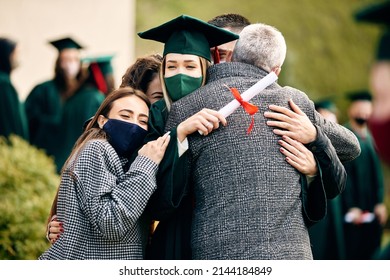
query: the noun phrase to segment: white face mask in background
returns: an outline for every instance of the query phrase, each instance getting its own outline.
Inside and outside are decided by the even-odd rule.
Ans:
[[[71,61],[73,62],[65,62],[61,63],[61,67],[63,70],[65,74],[68,78],[72,79],[76,78],[76,77],[80,70],[80,63],[76,61]]]

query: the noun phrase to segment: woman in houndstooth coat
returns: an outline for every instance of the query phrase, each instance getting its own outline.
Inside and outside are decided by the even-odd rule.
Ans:
[[[156,172],[170,139],[168,134],[143,146],[134,159],[132,156],[136,150],[140,148],[146,135],[149,110],[149,102],[144,94],[131,88],[121,88],[109,94],[96,113],[86,130],[77,141],[74,149],[64,166],[58,191],[52,207],[50,217],[56,214],[64,226],[64,231],[52,246],[38,258],[41,259],[143,259],[146,242],[145,238],[150,220],[142,214],[149,198],[156,188]]]

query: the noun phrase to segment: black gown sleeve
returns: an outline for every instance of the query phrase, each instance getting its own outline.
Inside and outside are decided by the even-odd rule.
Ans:
[[[308,225],[310,226],[324,218],[327,212],[327,199],[333,199],[343,192],[345,188],[347,179],[347,173],[328,137],[323,132],[320,127],[316,126],[317,132],[317,139],[313,142],[307,145],[307,148],[311,150],[316,160],[319,172],[313,182],[308,185],[305,176],[301,175],[302,189],[302,197],[304,217]]]

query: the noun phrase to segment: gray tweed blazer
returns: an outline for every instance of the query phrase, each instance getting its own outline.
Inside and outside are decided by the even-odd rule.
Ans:
[[[325,120],[315,111],[313,103],[305,93],[291,87],[282,87],[274,82],[250,102],[258,106],[261,111],[255,114],[255,125],[249,136],[246,131],[250,123],[250,117],[241,107],[227,118],[228,125],[217,130],[205,137],[195,133],[189,137],[188,163],[195,201],[191,240],[194,259],[312,259],[309,236],[302,215],[300,174],[284,160],[284,156],[279,152],[278,137],[272,132],[272,128],[267,126],[263,114],[271,103],[287,107],[290,97],[306,113],[313,123],[319,126],[329,138],[342,161],[351,160],[357,157],[360,152],[358,141],[351,131],[339,125]],[[220,109],[234,98],[231,93],[225,86],[235,87],[242,93],[268,73],[261,69],[248,64],[238,63],[226,63],[212,66],[209,70],[208,84],[173,104],[167,121],[166,130],[171,129],[190,116],[204,108]]]
[[[75,159],[68,165],[61,178],[57,210],[58,219],[64,222],[64,232],[56,242],[45,252],[38,259],[143,259],[145,245],[149,223],[142,214],[149,198],[156,188],[156,175],[158,167],[154,162],[144,156],[138,156],[132,163],[128,171],[124,172],[124,167],[127,162],[125,158],[120,158],[113,148],[106,140],[93,140],[88,142]]]

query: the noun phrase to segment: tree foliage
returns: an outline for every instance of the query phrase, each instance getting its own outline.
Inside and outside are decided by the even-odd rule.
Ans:
[[[0,136],[0,251],[0,259],[21,260],[26,260],[37,259],[40,254],[48,248],[49,244],[45,237],[46,227],[46,223],[54,196],[59,183],[59,177],[56,173],[55,168],[54,161],[50,158],[42,151],[35,148],[19,137],[11,135],[8,140]]]

